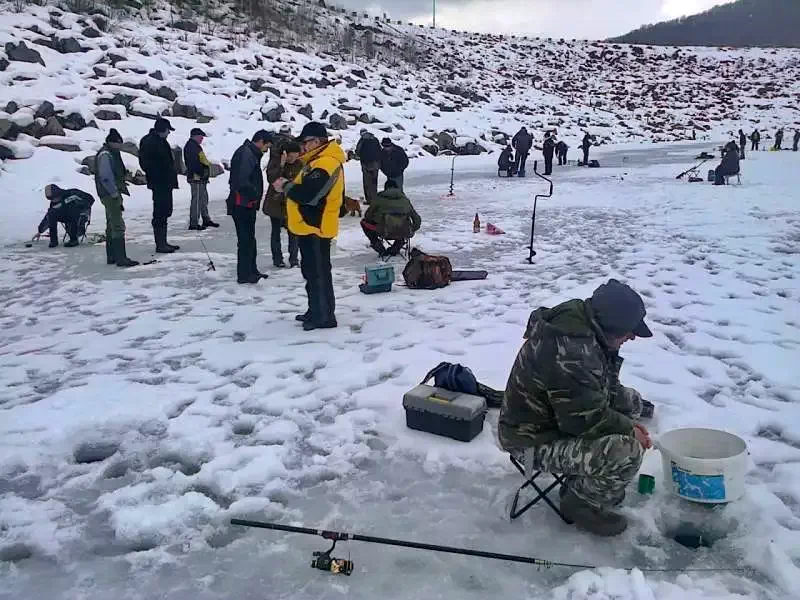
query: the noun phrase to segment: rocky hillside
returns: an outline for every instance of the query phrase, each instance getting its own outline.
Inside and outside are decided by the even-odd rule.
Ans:
[[[687,140],[695,129],[699,135],[721,136],[740,127],[768,129],[800,122],[800,51],[754,49],[733,51],[635,46],[595,42],[507,37],[432,29],[373,19],[312,2],[274,1],[295,29],[277,39],[240,22],[232,3],[213,3],[228,16],[214,21],[207,1],[199,14],[186,9],[177,16],[170,4],[150,3],[145,9],[138,0],[111,9],[98,2],[89,11],[73,12],[64,4],[25,5],[19,1],[0,5],[0,159],[25,159],[44,146],[72,153],[77,168],[90,172],[92,155],[110,126],[118,128],[128,142],[130,176],[137,184],[135,145],[156,115],[170,115],[178,131],[172,139],[182,143],[190,128],[199,124],[209,133],[209,152],[222,165],[242,139],[260,126],[275,130],[287,125],[296,133],[309,118],[324,121],[350,150],[363,126],[408,148],[412,156],[442,153],[472,154],[495,150],[523,124],[541,138],[545,129],[553,129],[574,148],[586,129],[595,134],[599,143]],[[69,7],[80,8],[81,2],[71,0]],[[330,40],[340,40],[334,52]]]
[[[720,5],[700,14],[643,27],[611,41],[635,44],[694,46],[767,47],[800,47],[800,3],[796,0],[738,0],[730,4]]]

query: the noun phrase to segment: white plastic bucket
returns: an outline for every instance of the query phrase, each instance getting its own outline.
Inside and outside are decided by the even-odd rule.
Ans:
[[[665,484],[672,493],[688,501],[711,504],[734,502],[742,497],[745,491],[745,476],[747,468],[747,445],[741,438],[725,431],[700,428],[689,428],[670,431],[661,436],[655,444],[661,453]]]

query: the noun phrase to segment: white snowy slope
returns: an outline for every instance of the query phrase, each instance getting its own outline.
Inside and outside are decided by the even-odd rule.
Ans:
[[[183,249],[149,266],[126,271],[106,266],[101,246],[69,249],[6,243],[0,253],[0,598],[400,598],[707,599],[790,599],[800,584],[800,387],[796,372],[800,343],[800,217],[793,187],[799,154],[753,152],[743,164],[742,186],[719,187],[675,181],[674,175],[710,144],[676,144],[608,150],[599,157],[606,169],[557,168],[555,195],[538,203],[535,264],[525,264],[533,193],[546,191],[539,179],[495,179],[494,157],[456,158],[456,196],[448,199],[449,164],[441,159],[415,160],[406,187],[424,221],[416,243],[428,252],[448,254],[457,268],[487,268],[491,276],[484,282],[455,283],[439,291],[416,291],[397,285],[391,294],[364,296],[357,288],[364,266],[375,262],[354,218],[344,218],[333,261],[339,329],[305,334],[292,317],[305,308],[299,270],[270,271],[270,280],[247,290],[234,283],[235,239],[223,205],[224,187],[218,178],[212,187],[212,211],[224,227],[201,233],[217,268],[210,272],[199,239],[183,230],[189,202],[185,185],[178,191],[171,236]],[[611,275],[628,281],[644,294],[654,338],[626,345],[623,379],[657,404],[654,435],[682,426],[711,426],[732,431],[748,441],[750,456],[746,496],[730,506],[705,511],[670,497],[659,484],[655,496],[641,497],[632,489],[624,506],[632,526],[620,539],[600,540],[565,525],[539,505],[513,524],[506,517],[506,502],[521,480],[495,443],[496,411],[490,411],[483,433],[468,445],[406,429],[401,396],[442,359],[469,365],[481,381],[502,389],[531,309],[583,296]],[[240,516],[510,553],[600,567],[544,570],[508,563],[357,543],[339,545],[357,564],[351,579],[310,570],[311,551],[327,547],[322,539],[230,527],[229,518]],[[143,260],[152,252],[146,196],[139,192],[126,210],[130,255]],[[687,550],[667,535],[681,522],[694,522],[720,538],[711,549]],[[2,180],[28,199],[35,160],[11,162]],[[2,222],[3,239],[19,239],[39,219],[40,204],[19,209],[28,221]],[[474,212],[508,232],[501,236],[471,233]],[[750,572],[648,572],[624,568],[690,569],[746,567]],[[652,451],[642,467],[663,483],[658,452]],[[267,226],[259,220],[260,262],[266,268]],[[346,176],[357,187],[358,171],[350,164]]]

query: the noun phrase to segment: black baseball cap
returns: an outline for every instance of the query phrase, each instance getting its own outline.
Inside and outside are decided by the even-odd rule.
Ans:
[[[202,129],[198,128],[192,128],[190,132],[190,137],[198,136],[207,137],[207,135]]]
[[[645,338],[653,336],[652,332],[644,321],[646,311],[643,300],[639,294],[626,284],[612,278],[606,283],[598,287],[594,292],[590,300],[591,306],[597,320],[604,332],[614,335],[621,335],[632,333],[636,336]]]
[[[303,142],[311,138],[328,139],[328,134],[327,130],[323,124],[318,122],[308,122],[303,128],[296,141]]]
[[[160,117],[155,120],[154,127],[153,127],[156,132],[175,131],[168,120],[162,117]]]

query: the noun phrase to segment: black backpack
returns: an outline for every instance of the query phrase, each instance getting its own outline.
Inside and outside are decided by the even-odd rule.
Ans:
[[[434,377],[434,385],[439,388],[454,392],[464,393],[485,398],[488,408],[499,408],[502,404],[504,392],[493,389],[478,382],[470,369],[461,365],[447,362],[442,362],[429,372],[420,383],[424,384]]]

